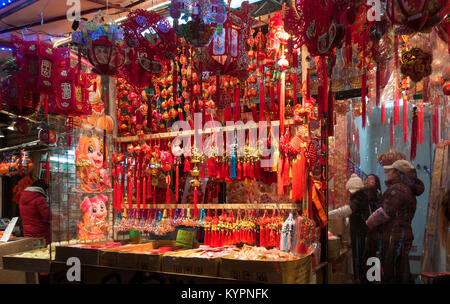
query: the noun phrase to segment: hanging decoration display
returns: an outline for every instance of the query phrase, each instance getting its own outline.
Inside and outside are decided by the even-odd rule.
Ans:
[[[81,29],[72,33],[72,41],[87,51],[89,61],[94,67],[94,72],[103,75],[114,75],[118,73],[120,68],[125,62],[126,49],[123,30],[114,22],[110,16],[101,11],[94,15],[93,19],[89,21],[81,20],[79,26]],[[81,50],[79,50],[79,56],[81,56]],[[79,60],[79,64],[81,67],[81,60]]]

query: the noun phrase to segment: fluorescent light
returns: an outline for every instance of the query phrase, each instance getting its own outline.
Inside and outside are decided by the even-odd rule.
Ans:
[[[4,138],[6,136],[2,133],[0,133],[0,138]]]
[[[15,126],[11,125],[6,128],[9,130],[14,131],[14,127]]]

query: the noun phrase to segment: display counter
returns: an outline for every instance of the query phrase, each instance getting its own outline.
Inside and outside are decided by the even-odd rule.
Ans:
[[[36,275],[33,271],[29,271],[24,269],[10,268],[4,264],[4,257],[27,251],[39,249],[45,247],[45,240],[42,238],[16,238],[5,243],[0,243],[0,284],[15,284],[38,283]]]

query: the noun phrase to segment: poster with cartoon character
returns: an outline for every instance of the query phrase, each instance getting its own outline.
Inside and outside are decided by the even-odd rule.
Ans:
[[[102,194],[92,197],[85,197],[81,203],[80,207],[83,212],[82,220],[77,224],[78,232],[78,236],[81,241],[103,239],[108,228],[107,219],[107,209],[106,202],[108,201],[108,197]]]
[[[102,192],[108,188],[111,188],[111,181],[107,171],[107,162],[103,163],[105,158],[107,161],[107,150],[103,143],[98,136],[94,134],[93,136],[82,135],[79,140],[75,153],[76,173],[77,177],[81,182],[81,189],[89,193],[97,192]],[[104,153],[106,154],[104,159]]]

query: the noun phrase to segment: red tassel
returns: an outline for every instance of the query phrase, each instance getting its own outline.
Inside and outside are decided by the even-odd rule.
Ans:
[[[153,198],[152,196],[153,200],[153,204],[156,204],[156,188],[157,187],[153,186],[153,196],[152,194]]]
[[[394,62],[395,66],[394,77],[394,125],[397,125],[399,122],[399,100],[400,96],[399,87],[399,82],[398,73],[399,65],[398,44],[398,36],[394,34]]]
[[[407,97],[405,94],[403,97],[403,139],[406,144],[407,142]]]
[[[284,189],[283,178],[283,174],[284,164],[285,158],[280,156],[278,160],[277,167],[277,194],[280,196],[284,195]]]
[[[198,199],[197,197],[198,191],[197,187],[194,187],[194,216],[197,217],[197,205]]]
[[[424,138],[424,119],[423,104],[421,101],[418,105],[418,135],[419,143],[422,144],[423,144]]]
[[[140,208],[141,196],[141,182],[138,177],[136,184],[136,198],[137,206],[137,210],[138,210],[142,209]]]
[[[258,118],[258,114],[256,109],[256,105],[254,104],[251,105],[252,117],[254,122],[259,122]]]
[[[298,92],[297,93],[298,85],[298,79],[296,71],[296,68],[293,74],[292,73],[293,77],[293,90],[294,98],[293,102],[294,108],[297,104],[297,100]],[[296,54],[295,53],[294,58],[298,58],[298,55]]]
[[[280,130],[280,134],[284,134],[284,124],[285,104],[285,72],[281,72],[280,84],[279,103],[279,110]]]
[[[308,100],[311,99],[311,91],[310,86],[311,88],[310,79],[310,70],[311,69],[307,68],[306,81],[306,95]]]
[[[179,200],[179,168],[177,164],[176,169],[176,177],[175,194],[175,198],[177,204]]]
[[[170,204],[171,202],[170,190],[170,186],[171,180],[170,175],[167,175],[166,178],[166,186],[167,184],[166,193],[166,204]]]
[[[255,163],[255,179],[260,180],[262,179],[261,166],[260,162],[258,159]]]
[[[147,186],[146,181],[146,177],[144,176],[142,180],[141,186],[142,188],[142,208],[145,209],[146,209],[146,192]]]
[[[376,106],[378,107],[380,103],[380,95],[381,77],[380,64],[378,61],[376,64]]]
[[[433,143],[437,144],[439,141],[439,98],[437,95],[433,104]]]
[[[383,126],[385,123],[385,104],[383,101],[381,109],[381,119]]]
[[[362,77],[362,82],[361,95],[362,113],[362,128],[364,129],[366,125],[366,77],[367,77],[365,72],[363,72]]]
[[[415,107],[413,110],[412,124],[411,139],[411,147],[410,160],[412,161],[414,160],[416,156],[417,144],[418,121],[417,110]]]
[[[44,101],[44,114],[46,118],[48,115],[48,111],[49,105],[48,100],[48,96],[49,95],[45,94]],[[21,90],[20,92],[22,92]]]
[[[274,85],[272,82],[269,87],[269,91],[271,102],[271,111],[274,116],[275,114],[275,107],[276,109],[275,100],[275,90]]]
[[[128,176],[127,183],[127,196],[128,204],[130,211],[132,208],[132,179],[129,177]]]
[[[190,162],[189,157],[185,157],[184,160],[184,172],[187,173],[191,171],[191,166]]]
[[[283,173],[282,172],[283,186],[285,187],[289,186],[290,182],[289,174],[290,168],[290,164],[289,159],[290,158],[286,157],[284,162]]]
[[[45,178],[45,182],[48,186],[49,184],[49,176],[50,168],[49,153],[47,153],[46,164]]]
[[[390,119],[390,147],[392,148],[394,145],[394,124],[392,116]]]
[[[151,199],[152,197],[152,188],[151,177],[148,177],[147,182],[147,199]]]
[[[243,169],[242,162],[239,161],[237,164],[237,180],[240,181],[242,180],[243,176]]]
[[[259,82],[259,121],[265,121],[265,91],[264,84],[262,79],[260,79]]]

